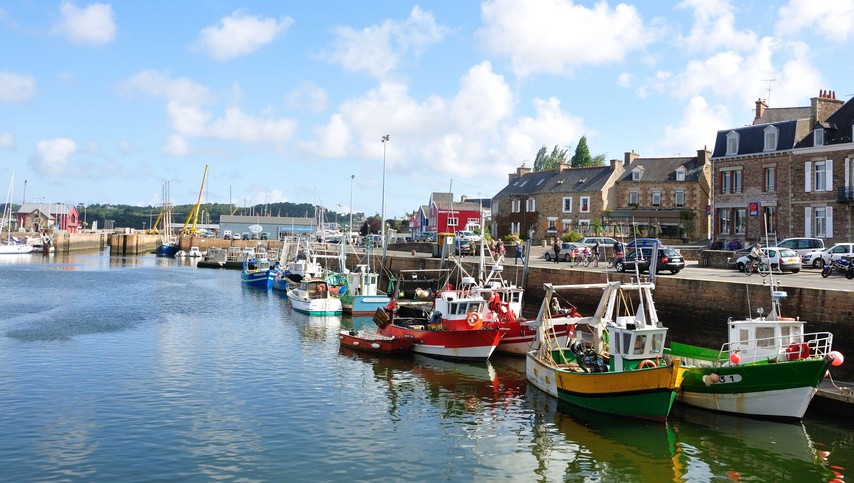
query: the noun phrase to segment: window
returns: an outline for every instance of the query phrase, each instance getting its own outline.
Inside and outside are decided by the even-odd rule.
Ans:
[[[518,222],[511,222],[510,228],[510,232],[512,233],[519,234],[520,232],[520,223]]]
[[[728,193],[731,191],[732,179],[732,171],[723,171],[721,174],[721,193]]]
[[[680,166],[676,171],[676,180],[679,181],[685,181],[686,177],[686,171],[687,171],[684,167]]]
[[[449,217],[448,219],[448,223],[447,223],[449,227],[452,226],[457,226],[458,224],[458,218],[454,217]]]
[[[573,199],[570,197],[564,197],[563,200],[563,212],[567,213],[571,213],[572,211],[572,205]]]
[[[734,234],[745,234],[746,214],[746,209],[744,208],[734,209]]]
[[[742,170],[736,170],[732,172],[732,193],[742,193]]]
[[[512,205],[511,210],[514,214],[520,212],[520,200],[512,200]],[[518,232],[513,232],[516,233]]]
[[[777,211],[775,206],[766,206],[763,207],[765,218],[767,225],[767,233],[772,234],[776,233],[777,215]]]
[[[814,181],[815,191],[821,191],[826,185],[826,177],[825,162],[819,161],[814,164]]]
[[[765,128],[764,133],[764,151],[773,151],[777,149],[778,128],[772,125]]]
[[[588,197],[581,197],[580,200],[580,212],[584,213],[588,213],[590,210],[590,198]]]
[[[732,131],[726,135],[727,140],[727,144],[726,155],[735,155],[738,153],[739,145],[739,133]]]
[[[730,234],[730,210],[727,208],[723,209],[719,209],[718,212],[719,228],[718,232],[721,234]]]
[[[676,191],[675,194],[675,206],[678,207],[683,207],[685,204],[685,195],[684,191]]]
[[[764,191],[769,192],[775,192],[776,171],[776,167],[764,167]]]
[[[657,207],[661,205],[661,193],[657,191],[653,191],[651,197],[651,205]]]
[[[572,230],[570,230],[571,226],[571,220],[569,219],[562,219],[561,221],[564,233],[568,233]]]
[[[833,238],[833,208],[830,206],[818,206],[816,207],[805,207],[805,216],[804,220],[806,237],[812,237]]]
[[[629,193],[629,204],[637,206],[638,205],[639,193],[634,191],[630,192]]]
[[[816,237],[825,237],[827,225],[826,224],[826,207],[818,207],[813,210],[814,214],[814,219],[813,223],[814,229],[814,233]]]
[[[639,168],[635,168],[632,172],[632,181],[637,181],[641,180],[643,172],[643,170]]]
[[[812,182],[812,187],[814,191],[832,191],[832,160],[826,160],[813,162],[812,174],[807,180],[807,184],[805,187],[805,191],[809,192],[810,188],[809,183]],[[809,169],[810,161],[806,163],[806,169]]]
[[[557,219],[555,218],[549,218],[548,221],[548,226],[547,230],[550,232],[556,232],[557,230],[556,223],[557,225]]]
[[[526,202],[526,211],[528,212],[532,212],[536,211],[536,200],[534,199],[527,199]]]
[[[820,146],[824,145],[824,129],[822,128],[817,128],[814,132],[814,146]]]

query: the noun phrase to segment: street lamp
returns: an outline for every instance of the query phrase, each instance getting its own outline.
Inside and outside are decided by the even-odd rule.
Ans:
[[[349,222],[347,235],[347,243],[351,243],[352,224],[353,218],[352,204],[353,196],[353,182],[356,175],[351,175],[350,199],[349,218]]]
[[[382,189],[381,219],[381,238],[383,245],[383,259],[385,256],[386,251],[385,226],[385,219],[384,214],[385,204],[384,200],[385,196],[386,160],[386,149],[387,143],[390,139],[390,135],[388,134],[382,137],[383,149],[383,166]]]

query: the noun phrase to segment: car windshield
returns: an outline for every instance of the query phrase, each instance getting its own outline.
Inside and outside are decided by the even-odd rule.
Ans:
[[[784,249],[780,250],[780,256],[783,257],[793,257],[797,256],[797,253],[790,249]]]

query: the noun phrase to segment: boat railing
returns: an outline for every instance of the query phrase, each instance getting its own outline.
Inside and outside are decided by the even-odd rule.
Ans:
[[[770,361],[782,361],[807,358],[808,357],[824,357],[829,355],[832,349],[832,343],[833,335],[829,332],[814,332],[816,333],[795,334],[730,342],[722,344],[718,360],[734,363],[744,363],[765,360]],[[739,357],[732,357],[736,353]]]

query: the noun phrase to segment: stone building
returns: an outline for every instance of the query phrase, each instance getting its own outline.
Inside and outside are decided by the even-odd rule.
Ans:
[[[610,225],[614,233],[631,234],[630,226],[637,226],[637,234],[643,236],[655,236],[663,238],[680,238],[694,240],[709,239],[709,218],[707,211],[711,201],[711,153],[705,149],[700,149],[695,157],[641,158],[633,151],[625,154],[624,161],[625,172],[614,185],[615,203],[608,217]]]
[[[822,125],[843,104],[827,91],[821,91],[820,96],[811,99],[810,107],[771,108],[761,99],[757,100],[753,125],[718,131],[712,158],[712,237],[718,241],[742,243],[768,239],[772,241],[788,237],[806,236],[805,212],[807,200],[795,201],[804,198],[804,163],[799,169],[793,161],[795,146],[809,134],[813,126]],[[802,205],[798,211],[794,207],[798,202]],[[815,198],[808,202],[822,203]],[[813,211],[809,216],[817,216]],[[821,165],[823,170],[827,163]]]
[[[592,234],[595,226],[601,226],[606,222],[605,215],[613,204],[613,184],[624,171],[623,164],[617,159],[605,166],[574,168],[562,163],[556,169],[535,172],[524,165],[509,175],[508,185],[492,198],[492,230],[500,240],[511,234],[517,234],[534,242],[551,241],[565,234],[576,232],[586,235]]]

